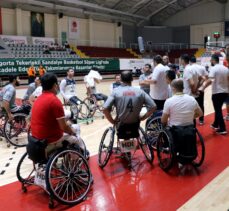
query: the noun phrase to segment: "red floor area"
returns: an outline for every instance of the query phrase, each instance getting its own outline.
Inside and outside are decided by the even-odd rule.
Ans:
[[[175,210],[181,206],[189,199],[208,183],[224,169],[229,165],[229,135],[225,136],[215,135],[208,125],[212,122],[213,116],[206,117],[206,125],[199,129],[205,139],[206,151],[206,158],[204,164],[200,167],[199,171],[191,170],[183,172],[177,170],[167,174],[159,168],[157,159],[154,160],[154,166],[151,167],[145,160],[141,152],[138,153],[135,161],[136,165],[132,171],[127,170],[124,164],[118,159],[113,158],[107,165],[104,170],[100,170],[97,165],[97,156],[90,158],[90,164],[95,182],[87,200],[76,206],[71,208],[60,205],[56,206],[56,210],[63,210],[63,209],[87,211],[91,210],[108,211],[126,210],[137,211],[159,210],[162,211]],[[44,191],[37,187],[29,187],[27,193],[22,193],[20,187],[20,183],[16,182],[0,188],[0,210],[24,210],[48,210],[48,196]],[[227,128],[229,131],[229,124],[227,121]]]

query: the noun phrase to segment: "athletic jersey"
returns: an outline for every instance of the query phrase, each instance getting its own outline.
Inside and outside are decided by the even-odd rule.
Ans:
[[[74,79],[70,79],[66,78],[62,80],[60,84],[60,91],[61,95],[65,98],[63,99],[69,100],[71,97],[76,96],[76,83]]]
[[[111,93],[112,93],[114,89],[118,88],[121,84],[121,83],[113,82],[115,83],[113,83],[110,85],[110,89]]]
[[[156,105],[149,95],[147,94],[142,90],[131,86],[125,85],[120,85],[118,89],[114,89],[114,90],[109,98],[108,98],[103,107],[106,109],[111,109],[113,105],[116,107],[117,116],[120,123],[120,124],[124,124],[135,123],[139,122],[139,116],[142,108],[144,104],[145,104],[148,109],[149,109],[156,106]]]
[[[194,69],[196,68],[190,65],[187,65],[184,70],[183,80],[184,84],[184,94],[187,94],[193,96],[195,98],[198,96],[194,94],[193,94],[191,90],[190,83],[189,85],[189,81],[191,78],[194,82],[195,87],[196,86],[198,85],[199,75],[196,69]]]
[[[146,73],[142,74],[141,74],[139,78],[139,82],[146,81],[144,80],[149,80],[149,78],[151,74],[151,72]],[[143,90],[147,93],[151,92],[150,91],[150,85],[142,85],[140,86],[142,90]]]
[[[36,98],[40,96],[42,94],[43,90],[42,86],[38,86],[31,95]]]
[[[36,71],[34,67],[32,65],[29,69],[28,67],[28,72],[27,70],[28,76],[35,76],[36,75]]]
[[[16,106],[15,102],[16,92],[15,88],[11,83],[9,84],[4,87],[3,88],[0,92],[0,107],[2,107],[3,100],[4,101],[10,102],[9,103],[10,109],[15,108],[13,107],[17,107]]]
[[[29,100],[29,98],[35,90],[36,89],[36,85],[34,81],[33,83],[29,84],[28,88],[23,98],[23,100]]]
[[[38,68],[39,74],[41,76],[43,76],[46,72],[45,68],[41,67],[43,68]]]

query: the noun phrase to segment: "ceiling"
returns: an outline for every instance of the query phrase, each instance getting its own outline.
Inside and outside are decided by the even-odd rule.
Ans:
[[[52,13],[62,13],[65,15],[78,17],[83,18],[90,18],[109,21],[131,23],[139,25],[160,25],[164,21],[170,17],[183,9],[191,6],[200,2],[200,0],[0,0],[0,6],[4,7],[15,8],[21,8],[25,10]],[[221,3],[224,3],[228,0],[216,0]]]

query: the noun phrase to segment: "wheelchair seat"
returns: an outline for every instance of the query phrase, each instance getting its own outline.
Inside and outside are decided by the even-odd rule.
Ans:
[[[178,161],[179,162],[183,164],[189,163],[193,161],[197,157],[197,153],[196,140],[197,142],[196,135],[196,130],[194,126],[195,125],[188,125],[186,126],[173,126],[170,128],[170,132],[171,132],[174,145],[174,150],[176,154]]]
[[[125,140],[133,138],[138,138],[139,136],[139,132],[140,122],[136,122],[138,123],[124,124],[120,125],[117,129],[117,135],[119,139],[125,139]]]
[[[47,140],[39,140],[30,135],[28,137],[28,146],[27,144],[26,148],[28,155],[29,159],[31,159],[36,165],[36,163],[43,164],[47,162],[47,159],[45,150],[47,146]]]

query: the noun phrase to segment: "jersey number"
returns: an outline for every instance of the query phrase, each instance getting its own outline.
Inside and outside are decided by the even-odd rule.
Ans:
[[[127,110],[128,108],[130,112],[133,112],[133,103],[131,98],[128,102],[127,106]]]

